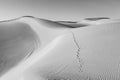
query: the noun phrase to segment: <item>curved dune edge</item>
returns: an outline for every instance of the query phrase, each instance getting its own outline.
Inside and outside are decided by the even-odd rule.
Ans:
[[[50,22],[50,23],[55,26],[53,26],[51,27],[57,26],[55,25],[59,26],[64,27],[64,24],[63,26],[59,24],[55,23],[57,24],[52,23],[52,22],[53,21],[49,21],[43,20],[43,19],[39,21],[39,20],[38,21],[32,17],[21,17],[19,18],[18,18],[10,20],[1,21],[0,24],[1,35],[0,36],[1,36],[0,41],[2,47],[0,47],[2,52],[1,53],[2,56],[0,56],[4,59],[3,62],[4,60],[3,64],[6,60],[6,67],[4,64],[2,69],[1,67],[1,76],[7,72],[12,69],[18,64],[28,58],[32,55],[34,55],[33,53],[38,49],[42,48],[41,47],[45,48],[43,47],[54,38],[56,37],[56,34],[52,36],[51,36],[46,39],[46,36],[47,34],[47,36],[53,32],[52,30],[45,28],[50,26],[46,24],[48,23],[46,22]],[[48,31],[48,33],[47,33],[44,38],[44,35],[42,34],[43,36],[40,35],[40,33],[45,33],[44,30],[47,32]],[[60,34],[61,34],[61,31],[57,30],[59,31],[54,30],[54,33],[57,32]],[[40,38],[42,37],[42,45],[44,46],[41,46]],[[39,22],[41,22],[42,25],[40,25],[39,26]],[[43,27],[43,31],[42,29],[41,27]],[[36,24],[34,25],[31,24]],[[50,30],[50,33],[49,31]]]
[[[29,25],[25,24],[26,23],[16,22],[3,22],[5,23],[0,23],[0,76],[7,72],[8,71],[12,68],[14,67],[26,58],[31,55],[38,46],[37,47],[38,43],[38,38],[36,34]]]

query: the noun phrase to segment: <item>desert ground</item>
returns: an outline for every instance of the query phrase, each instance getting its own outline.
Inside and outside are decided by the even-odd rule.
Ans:
[[[118,19],[111,19],[106,17],[96,18],[87,18],[83,20],[77,22],[67,21],[55,21],[37,18],[32,16],[24,16],[15,19],[3,21],[0,22],[0,80],[120,80],[120,20]]]

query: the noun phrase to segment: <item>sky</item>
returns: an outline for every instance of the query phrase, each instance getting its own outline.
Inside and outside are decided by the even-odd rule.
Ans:
[[[116,19],[120,18],[120,0],[0,0],[0,20],[3,20],[10,19],[22,16],[28,15],[37,17],[46,19],[55,20],[70,20],[77,21],[85,18],[92,17],[103,17],[118,18]]]

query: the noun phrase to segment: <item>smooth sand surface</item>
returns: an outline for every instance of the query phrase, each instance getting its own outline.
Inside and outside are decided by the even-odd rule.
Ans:
[[[27,56],[31,55],[31,54],[37,46],[37,36],[35,32],[34,32],[30,26],[24,23],[16,22],[2,22],[4,23],[0,23],[0,75],[2,75],[10,69],[12,68],[20,62],[25,58],[27,58]]]

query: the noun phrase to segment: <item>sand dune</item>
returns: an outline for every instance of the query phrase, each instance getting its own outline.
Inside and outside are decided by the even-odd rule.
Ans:
[[[120,69],[119,65],[120,61],[120,48],[120,35],[119,37],[120,31],[120,21],[118,20],[113,20],[111,19],[103,20],[107,18],[102,18],[92,19],[92,21],[85,20],[77,21],[79,22],[65,21],[54,21],[43,19],[37,18],[30,16],[25,16],[13,20],[3,21],[0,24],[0,56],[3,61],[3,65],[2,66],[4,67],[0,67],[1,73],[0,71],[1,76],[0,80],[118,80],[120,79],[119,72],[120,74]],[[5,62],[6,64],[5,66],[4,64]],[[100,24],[95,24],[98,23]]]
[[[15,23],[17,22],[4,22],[6,23],[1,23],[0,26],[0,65],[1,63],[0,68],[0,74],[3,74],[4,73],[17,64],[26,57],[30,55],[32,51],[34,51],[35,48],[37,48],[37,36],[35,32],[34,32],[30,26],[24,23],[19,22]]]

